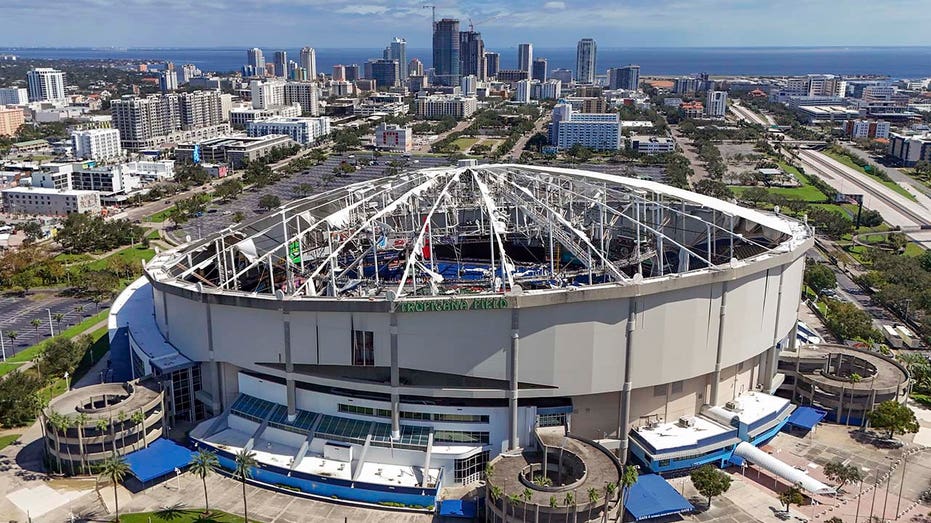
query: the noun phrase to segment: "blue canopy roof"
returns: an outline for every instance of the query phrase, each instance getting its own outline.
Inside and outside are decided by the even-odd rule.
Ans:
[[[637,521],[692,511],[695,507],[687,500],[671,485],[658,474],[640,475],[637,481],[631,488],[625,506],[627,510]]]
[[[477,511],[477,505],[475,501],[463,500],[444,500],[440,502],[439,509],[439,515],[447,517],[462,518],[472,519],[476,517]]]
[[[143,483],[156,479],[174,471],[175,467],[181,469],[190,463],[192,454],[190,450],[169,440],[161,438],[151,443],[145,448],[128,454],[124,457],[134,476]]]
[[[827,415],[826,411],[812,407],[800,406],[791,414],[787,421],[787,424],[808,430],[812,429]]]

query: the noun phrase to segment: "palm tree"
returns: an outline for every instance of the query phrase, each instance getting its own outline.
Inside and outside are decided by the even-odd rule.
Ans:
[[[522,493],[524,504],[524,510],[523,519],[526,520],[527,510],[527,506],[531,500],[533,495],[532,491],[528,488],[525,488]]]
[[[67,417],[55,411],[51,411],[47,416],[47,420],[51,425],[55,431],[56,459],[58,463],[59,474],[63,474],[61,459],[61,439],[63,434],[71,424]],[[72,466],[72,475],[73,473],[73,464]]]
[[[242,483],[242,490],[244,506],[244,522],[248,523],[248,516],[246,490],[246,478],[251,476],[251,469],[258,466],[255,453],[247,449],[243,449],[235,455],[235,462],[236,466],[234,475],[239,477]]]
[[[113,454],[102,463],[102,468],[100,476],[112,482],[114,495],[115,512],[116,516],[115,522],[119,522],[119,514],[118,493],[117,488],[119,483],[121,483],[130,470],[129,466],[124,459],[120,456]]]
[[[205,449],[201,449],[193,455],[190,464],[190,471],[202,479],[205,499],[205,506],[204,515],[209,514],[209,503],[206,482],[206,477],[210,474],[214,472],[219,465],[218,459],[215,453]]]
[[[566,517],[568,522],[570,513],[568,509],[570,505],[574,504],[574,493],[571,491],[567,491],[564,497],[563,503],[567,508]]]
[[[125,449],[125,421],[127,420],[127,416],[123,410],[119,410],[117,416],[117,420],[119,424],[121,435],[121,448]]]
[[[599,500],[601,496],[597,488],[591,487],[588,491],[589,510],[588,511],[588,520],[591,520],[591,516],[592,510]]]
[[[42,324],[42,320],[36,318],[32,320],[31,319],[30,324],[34,327],[35,331],[35,343],[38,344],[39,340],[39,328]]]
[[[141,410],[136,410],[131,416],[131,420],[133,424],[133,431],[137,434],[136,439],[134,443],[134,448],[135,450],[140,437],[139,435],[140,431],[144,447],[145,445],[145,429],[143,425],[142,425],[145,419],[145,416]]]
[[[108,428],[109,422],[104,418],[100,418],[95,421],[95,427],[98,432],[100,437],[104,436]],[[102,442],[102,447],[105,451],[105,443]],[[115,455],[115,448],[114,453]]]
[[[81,462],[82,470],[86,475],[87,471],[87,465],[85,457],[84,442],[84,428],[89,418],[84,412],[80,412],[74,421],[78,432],[79,448],[81,456]]]
[[[620,480],[620,484],[622,489],[621,504],[621,514],[620,521],[623,521],[626,514],[626,502],[628,498],[631,487],[637,482],[639,474],[637,467],[630,465],[625,466]]]
[[[8,330],[5,334],[10,340],[11,343],[12,355],[15,355],[15,341],[19,335],[18,331],[12,330]]]
[[[84,305],[77,305],[73,307],[73,310],[77,313],[79,317],[78,319],[80,320],[81,316],[82,318],[85,307]]]
[[[607,521],[609,507],[617,489],[617,484],[612,482],[608,482],[605,486],[605,509],[603,515],[603,521]]]
[[[59,335],[61,332],[61,324],[65,316],[62,312],[58,312],[54,314],[53,315],[53,319],[56,323],[58,329]]]

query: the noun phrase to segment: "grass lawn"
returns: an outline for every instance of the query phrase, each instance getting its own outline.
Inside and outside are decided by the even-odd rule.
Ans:
[[[85,253],[79,254],[71,254],[61,253],[56,255],[54,259],[59,262],[66,264],[70,264],[87,262],[92,260],[91,256]]]
[[[0,376],[4,375],[19,367],[22,363],[12,363],[0,362]]]
[[[65,392],[67,383],[64,377],[56,378],[56,379],[49,384],[38,391],[39,397],[43,402],[48,401]]]
[[[0,436],[0,451],[15,441],[22,435],[18,434],[8,434],[10,435]]]
[[[107,327],[103,327],[89,334],[94,341],[92,345],[80,362],[74,372],[73,381],[77,380],[84,376],[96,362],[98,362],[109,350],[109,339]]]
[[[836,154],[826,149],[823,153],[841,163],[855,170],[867,175],[893,190],[894,191],[912,200],[916,200],[915,197],[894,181],[887,181],[882,179],[877,176],[866,171],[861,167],[852,161],[848,155]]]
[[[779,165],[785,171],[792,174],[797,178],[801,185],[800,187],[773,187],[767,188],[768,193],[782,196],[788,199],[799,200],[811,203],[816,203],[823,202],[827,199],[826,195],[810,183],[809,179],[795,168],[781,161]],[[738,196],[750,187],[736,186],[731,186],[731,190]]]
[[[155,240],[160,239],[160,232],[157,230],[153,230],[145,237],[151,240]]]
[[[120,257],[136,266],[140,265],[141,260],[149,261],[154,257],[155,253],[154,249],[150,248],[145,248],[141,246],[134,247],[130,246],[123,249],[107,257],[99,259],[87,264],[86,268],[93,271],[102,270],[107,268],[108,260],[114,257]]]
[[[41,349],[41,347],[49,340],[45,340],[37,344],[29,347],[18,352],[15,356],[8,358],[8,363],[4,366],[0,366],[0,376],[11,371],[15,366],[8,365],[11,363],[23,363],[31,360]],[[106,309],[65,330],[60,335],[68,337],[74,337],[96,324],[107,318],[108,310]]]
[[[914,257],[920,255],[926,250],[919,245],[913,242],[907,242],[904,254],[905,256]]]
[[[167,220],[168,216],[173,208],[172,206],[167,206],[167,208],[163,210],[146,217],[144,221],[157,223],[161,223]]]
[[[468,150],[471,146],[475,144],[478,140],[477,138],[461,137],[456,139],[453,143],[460,147],[460,151],[464,152]]]
[[[237,523],[242,521],[242,516],[237,516],[222,512],[216,511],[212,511],[209,516],[204,517],[199,509],[179,510],[167,509],[162,511],[147,513],[125,514],[120,516],[120,521],[124,523],[158,523],[162,522],[169,523]]]

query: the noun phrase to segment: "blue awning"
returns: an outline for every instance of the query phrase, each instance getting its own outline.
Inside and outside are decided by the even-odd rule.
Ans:
[[[826,411],[812,407],[800,406],[791,414],[787,421],[787,424],[792,426],[809,430],[813,429],[827,414]]]
[[[475,501],[463,500],[442,500],[439,505],[439,516],[472,519],[476,517],[477,511],[477,505]]]
[[[627,510],[637,521],[687,512],[694,510],[693,505],[662,477],[654,474],[640,475],[637,481],[630,490],[625,506]]]
[[[192,452],[187,448],[166,439],[161,438],[151,443],[145,448],[128,454],[124,457],[133,474],[140,482],[145,483],[173,472],[176,468],[180,469],[187,466],[191,460]]]

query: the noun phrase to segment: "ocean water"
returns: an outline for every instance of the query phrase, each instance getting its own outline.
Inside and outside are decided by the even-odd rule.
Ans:
[[[856,75],[870,74],[887,75],[896,78],[918,78],[931,76],[931,46],[916,47],[761,47],[739,48],[598,48],[596,68],[601,74],[608,68],[634,63],[641,65],[641,75],[681,75],[704,72],[716,75],[797,75],[811,73],[826,73]],[[172,61],[178,64],[191,63],[206,71],[225,72],[239,70],[246,59],[246,47],[240,48],[0,48],[0,54],[13,54],[25,58],[142,60],[155,62]],[[318,71],[328,71],[336,64],[361,64],[368,59],[381,57],[382,49],[346,48],[317,48]],[[575,48],[534,48],[534,57],[547,57],[549,70],[560,68],[575,70]],[[490,49],[501,53],[501,68],[515,68],[517,56],[516,47]],[[424,48],[408,48],[408,59],[418,57],[430,68],[433,52]],[[298,61],[299,49],[286,49],[289,59]],[[271,61],[276,49],[266,48],[266,61]]]

